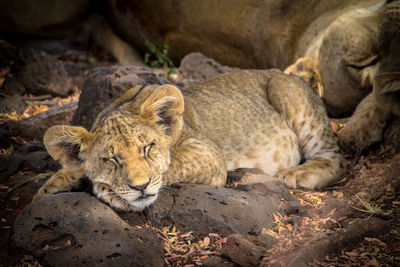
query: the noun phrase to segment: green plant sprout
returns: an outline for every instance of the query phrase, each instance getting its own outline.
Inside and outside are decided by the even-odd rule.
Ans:
[[[164,71],[164,76],[168,79],[171,74],[175,74],[176,72],[173,62],[169,59],[168,54],[170,47],[168,44],[164,44],[163,47],[162,51],[161,51],[157,48],[155,44],[154,44],[148,40],[146,40],[145,44],[149,51],[145,53],[144,58],[144,63],[148,66],[152,68],[162,68]]]

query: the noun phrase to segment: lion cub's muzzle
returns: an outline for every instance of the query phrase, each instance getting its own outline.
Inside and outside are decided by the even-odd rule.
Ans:
[[[127,184],[129,188],[133,190],[140,191],[141,195],[137,198],[139,199],[143,199],[151,196],[155,196],[155,194],[146,194],[144,191],[150,183],[151,182],[151,178],[148,182],[142,185],[136,186],[134,186]]]

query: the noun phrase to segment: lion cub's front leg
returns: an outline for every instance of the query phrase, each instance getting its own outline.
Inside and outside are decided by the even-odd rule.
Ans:
[[[84,176],[81,171],[70,171],[62,169],[50,177],[50,178],[38,191],[33,198],[33,201],[36,201],[46,196],[54,194],[58,192],[69,191],[78,185],[80,181]]]
[[[193,131],[191,135],[182,138],[171,151],[171,163],[167,172],[163,176],[163,182],[167,184],[182,182],[206,184],[212,185],[220,187],[225,186],[227,177],[226,164],[221,152],[217,145],[207,138]]]
[[[296,77],[284,75],[278,75],[270,80],[268,87],[268,96],[269,100],[285,119],[290,127],[297,135],[304,159],[304,163],[295,167],[278,172],[277,177],[287,185],[293,188],[320,189],[327,185],[344,173],[345,169],[345,165],[344,158],[341,154],[332,130],[330,126],[326,111],[321,100],[306,84]]]

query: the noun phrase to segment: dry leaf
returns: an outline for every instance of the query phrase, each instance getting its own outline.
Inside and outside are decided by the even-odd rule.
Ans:
[[[14,201],[18,201],[19,199],[19,197],[17,196],[13,196],[9,198],[9,200]]]
[[[365,239],[366,241],[371,243],[374,242],[375,242],[382,246],[386,246],[386,244],[379,239],[378,238],[374,238],[364,237],[364,241]]]
[[[209,233],[209,236],[212,237],[218,238],[221,236],[217,233]]]
[[[351,252],[346,252],[344,253],[348,256],[353,256],[354,257],[360,255],[356,252],[350,251]]]
[[[210,244],[210,238],[209,237],[205,237],[203,241],[203,244],[201,244],[205,247],[209,246]]]
[[[221,244],[226,243],[227,239],[226,236],[225,238],[223,238],[214,242],[217,244]]]
[[[0,190],[7,190],[9,187],[10,186],[2,185],[0,183]]]

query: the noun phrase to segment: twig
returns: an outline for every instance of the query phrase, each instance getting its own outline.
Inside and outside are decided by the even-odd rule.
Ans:
[[[54,172],[51,172],[47,173],[43,173],[30,177],[29,177],[26,179],[24,179],[21,181],[12,186],[8,191],[6,197],[10,195],[13,191],[29,182],[39,179],[49,178],[50,176],[54,174]]]
[[[28,97],[24,97],[25,100],[32,101],[41,101],[50,99],[53,97],[50,95],[42,95],[38,96],[34,96]]]

